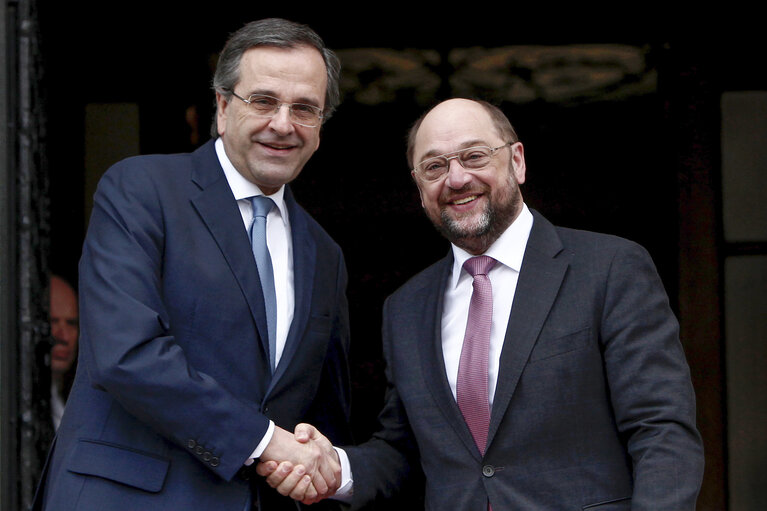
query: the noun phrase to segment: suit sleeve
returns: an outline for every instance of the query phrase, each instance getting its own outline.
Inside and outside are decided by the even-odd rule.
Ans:
[[[380,428],[370,440],[357,447],[345,447],[350,462],[354,484],[352,510],[360,509],[377,500],[389,501],[401,492],[414,477],[420,474],[416,441],[410,427],[404,406],[399,397],[391,371],[391,338],[389,332],[389,298],[384,305],[383,322],[383,340],[384,358],[387,363],[385,373],[387,384],[383,409],[378,417]]]
[[[614,256],[607,281],[601,329],[606,374],[618,429],[623,437],[633,462],[634,482],[632,510],[694,510],[703,472],[703,453],[701,439],[695,425],[695,398],[688,368],[679,338],[678,324],[669,306],[667,296],[649,255],[639,245],[629,244],[618,249]]]
[[[172,335],[162,289],[163,259],[165,232],[162,195],[148,169],[140,167],[142,160],[130,160],[113,167],[101,180],[94,199],[94,207],[80,265],[81,323],[81,366],[87,371],[92,385],[107,392],[126,410],[165,438],[194,454],[198,445],[210,452],[205,465],[226,480],[231,479],[268,429],[268,421],[255,404],[236,398],[211,377],[193,367]]]

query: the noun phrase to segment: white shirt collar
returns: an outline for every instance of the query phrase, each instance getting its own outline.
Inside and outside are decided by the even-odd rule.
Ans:
[[[224,171],[226,178],[236,200],[248,199],[253,196],[258,195],[264,195],[260,188],[255,184],[246,179],[233,165],[226,154],[222,139],[219,137],[215,142],[215,148],[220,163]],[[284,222],[288,223],[287,207],[285,203],[284,196],[285,186],[283,185],[273,194],[269,196],[275,203]]]
[[[484,254],[492,257],[504,265],[518,272],[520,271],[528,239],[533,223],[533,216],[524,202],[522,210],[514,221],[488,249]],[[474,255],[451,243],[453,251],[454,263],[450,285],[455,289],[462,274],[462,267],[465,261]]]

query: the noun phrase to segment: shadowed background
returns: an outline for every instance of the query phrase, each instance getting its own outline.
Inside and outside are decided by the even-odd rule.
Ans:
[[[526,149],[528,180],[522,189],[526,202],[558,225],[608,232],[632,239],[649,248],[682,323],[683,338],[698,396],[699,426],[706,442],[707,468],[699,509],[751,509],[762,491],[765,440],[751,435],[762,416],[750,417],[745,425],[747,449],[728,441],[725,324],[725,283],[722,276],[727,257],[744,255],[725,237],[722,189],[722,98],[729,93],[767,89],[767,84],[754,58],[760,35],[743,29],[738,38],[723,38],[720,26],[731,22],[696,11],[671,19],[661,8],[618,16],[614,13],[554,12],[522,7],[414,13],[391,5],[356,5],[352,8],[317,7],[261,8],[250,2],[223,1],[203,11],[188,4],[134,2],[127,4],[49,2],[39,6],[50,194],[50,264],[52,271],[74,280],[94,187],[101,173],[116,160],[135,154],[188,151],[207,141],[213,112],[212,65],[227,36],[249,20],[276,15],[311,25],[342,58],[342,105],[323,128],[321,147],[292,186],[299,201],[343,247],[348,266],[353,350],[354,428],[361,441],[373,431],[384,388],[379,333],[382,300],[409,277],[447,252],[448,246],[425,219],[404,157],[405,133],[417,116],[437,101],[453,96],[483,97],[501,106],[513,122]],[[736,403],[765,389],[762,380],[749,382],[729,401]],[[762,265],[744,276],[746,281],[765,274]],[[763,255],[765,234],[751,247]],[[738,459],[738,449],[757,453]]]

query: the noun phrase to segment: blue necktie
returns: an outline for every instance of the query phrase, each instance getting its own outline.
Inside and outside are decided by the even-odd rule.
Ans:
[[[266,222],[268,213],[275,205],[272,199],[262,195],[251,197],[253,209],[253,220],[249,232],[252,248],[256,262],[263,292],[267,324],[270,366],[273,373],[276,366],[276,321],[277,317],[275,288],[273,270],[271,259],[267,245],[266,234]]]

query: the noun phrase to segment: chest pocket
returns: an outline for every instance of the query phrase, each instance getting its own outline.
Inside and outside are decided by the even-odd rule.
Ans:
[[[587,327],[568,334],[553,338],[542,338],[538,340],[530,356],[530,362],[533,362],[561,355],[584,348],[588,345],[591,331],[591,327]]]

